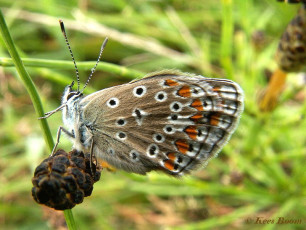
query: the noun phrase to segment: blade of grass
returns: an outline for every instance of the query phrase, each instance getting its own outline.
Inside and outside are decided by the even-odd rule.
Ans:
[[[0,9],[0,31],[4,42],[10,54],[15,65],[17,71],[21,79],[29,94],[36,112],[39,117],[45,116],[44,115],[43,107],[39,96],[34,84],[26,70],[20,57],[17,51],[13,41],[11,37],[3,15]],[[50,129],[45,119],[39,120],[43,133],[45,140],[51,153],[54,144],[50,130]],[[69,229],[76,229],[76,226],[71,209],[64,211],[66,222]]]
[[[232,54],[233,34],[233,27],[234,21],[233,23],[232,6],[232,0],[222,0],[222,27],[220,55],[221,53],[221,63],[226,72],[228,78],[232,79],[233,74],[232,65]]]
[[[75,69],[73,64],[71,61],[57,60],[47,60],[28,58],[23,58],[22,60],[25,66],[34,67],[43,67],[47,68],[66,69],[73,70]],[[97,65],[97,70],[101,70],[107,72],[120,75],[120,76],[125,77],[132,80],[133,79],[138,78],[144,75],[144,74],[135,70],[131,70],[125,67],[116,65],[110,63],[100,62],[98,66]],[[90,61],[86,62],[78,62],[78,69],[81,70],[91,70],[91,68],[95,65],[96,61]],[[0,58],[0,65],[2,66],[11,67],[9,66],[14,66],[14,61],[10,58]]]
[[[62,18],[66,25],[66,28],[70,30],[75,30],[97,35],[103,37],[107,36],[111,39],[119,42],[126,45],[138,48],[163,57],[167,57],[173,60],[193,66],[196,65],[195,64],[196,60],[189,55],[182,53],[164,46],[159,43],[129,33],[123,33],[117,30],[115,30],[92,20],[89,20],[83,13],[79,12],[79,17],[83,17],[81,21],[70,20],[66,18]],[[15,18],[17,18],[37,23],[46,25],[53,26],[57,25],[58,18],[50,16],[44,14],[34,13],[27,11],[19,10]],[[13,12],[13,10],[10,11]]]

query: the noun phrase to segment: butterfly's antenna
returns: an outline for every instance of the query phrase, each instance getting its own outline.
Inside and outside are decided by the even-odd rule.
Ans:
[[[73,54],[68,40],[65,29],[64,24],[62,20],[59,20],[60,25],[62,33],[63,33],[65,40],[69,50],[71,56],[75,67],[77,80],[77,86],[78,84],[77,91],[79,92],[80,85],[79,74],[78,70]]]
[[[89,82],[92,77],[93,73],[94,73],[99,62],[102,56],[103,51],[108,41],[108,37],[106,37],[101,47],[99,55],[97,61],[95,65],[92,69],[90,74],[81,92],[83,92]]]

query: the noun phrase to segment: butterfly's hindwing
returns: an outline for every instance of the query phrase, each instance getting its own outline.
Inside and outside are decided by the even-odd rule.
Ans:
[[[242,91],[237,84],[229,80],[211,79],[200,76],[191,76],[180,73],[164,72],[160,74],[154,74],[140,80],[99,91],[82,99],[80,104],[83,109],[83,119],[90,123],[94,146],[94,153],[116,167],[132,172],[143,174],[152,170],[161,170],[172,175],[179,176],[187,173],[207,163],[210,158],[216,155],[229,138],[236,127],[243,108],[243,98]]]

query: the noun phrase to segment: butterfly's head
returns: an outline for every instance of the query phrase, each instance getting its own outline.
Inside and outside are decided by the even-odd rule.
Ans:
[[[72,88],[74,84],[74,82],[71,83],[73,84],[68,85],[65,89],[62,98],[62,103],[61,108],[62,106],[62,112],[63,120],[65,125],[69,130],[70,132],[70,127],[72,130],[74,122],[78,113],[79,105],[79,103],[83,95],[79,90],[73,90]]]
[[[70,85],[66,86],[66,87],[63,94],[62,99],[62,105],[65,104],[66,104],[66,105],[74,102],[80,98],[81,98],[83,94],[78,90],[73,90],[74,80]]]
[[[79,90],[75,91],[72,88],[74,84],[74,82],[73,82],[65,88],[64,93],[62,97],[62,101],[61,106],[52,111],[44,114],[46,115],[37,119],[44,119],[49,117],[53,114],[61,110],[63,110],[65,114],[66,113],[73,110],[73,108],[74,108],[78,107],[75,105],[78,104],[83,95]]]

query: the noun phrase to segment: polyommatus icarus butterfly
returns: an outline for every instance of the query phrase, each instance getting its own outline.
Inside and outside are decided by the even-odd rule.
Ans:
[[[160,170],[170,175],[181,176],[206,164],[208,160],[217,154],[228,140],[236,127],[243,109],[243,93],[239,85],[230,80],[206,78],[201,76],[166,70],[150,74],[139,80],[135,80],[129,83],[101,90],[87,96],[83,95],[79,88],[74,92],[72,88],[73,84],[66,87],[62,100],[62,105],[57,109],[47,114],[45,118],[62,108],[63,121],[66,128],[60,127],[58,134],[58,140],[62,129],[71,139],[75,149],[85,152],[90,152],[119,169],[140,174],[144,174],[153,170]],[[106,43],[106,40],[102,46],[99,58]],[[68,43],[62,24],[61,24],[67,43]]]

